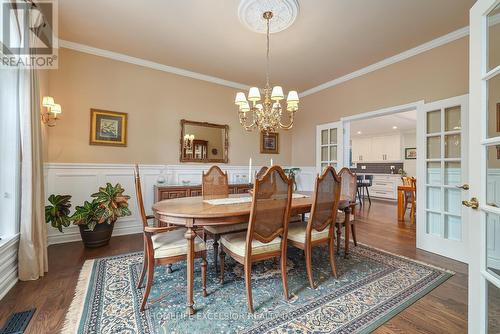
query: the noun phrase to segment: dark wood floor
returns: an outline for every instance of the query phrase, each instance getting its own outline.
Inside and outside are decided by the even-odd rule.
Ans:
[[[415,228],[407,223],[397,223],[395,204],[381,201],[373,201],[371,207],[365,206],[357,212],[357,237],[360,242],[455,271],[454,276],[376,330],[376,333],[467,333],[467,266],[462,263],[415,249]],[[13,312],[35,307],[37,311],[28,328],[28,333],[57,333],[61,328],[67,310],[71,302],[81,266],[86,259],[142,250],[142,235],[130,235],[112,238],[109,246],[93,250],[84,249],[80,242],[49,246],[49,271],[43,279],[30,282],[20,282],[0,301],[0,325],[3,325],[9,315]]]

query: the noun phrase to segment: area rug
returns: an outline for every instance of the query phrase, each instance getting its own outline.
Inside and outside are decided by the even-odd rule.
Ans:
[[[202,297],[200,265],[199,259],[195,263],[195,314],[190,317],[185,315],[185,295],[186,277],[185,262],[180,262],[172,266],[173,272],[168,275],[165,267],[156,268],[154,279],[154,284],[149,298],[151,302],[144,313],[139,311],[144,289],[136,289],[142,261],[142,253],[132,253],[86,261],[82,269],[74,298],[67,315],[63,333],[305,333],[369,333],[449,278],[452,272],[363,245],[352,247],[349,257],[337,256],[337,278],[332,278],[327,247],[317,247],[313,254],[313,273],[317,288],[309,288],[302,251],[289,247],[287,265],[290,300],[284,301],[279,264],[269,260],[253,265],[252,283],[255,313],[251,314],[247,312],[243,266],[226,256],[225,285],[220,285],[213,266],[213,252],[208,250],[207,297]]]

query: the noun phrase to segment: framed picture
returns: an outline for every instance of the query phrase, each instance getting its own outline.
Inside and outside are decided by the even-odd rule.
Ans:
[[[269,154],[279,154],[279,134],[277,133],[269,133],[261,132],[260,149],[260,153]]]
[[[416,148],[405,148],[405,159],[408,160],[412,160],[417,159],[417,152]]]
[[[89,144],[92,145],[119,146],[127,146],[127,114],[119,112],[91,109],[90,120],[90,135]]]

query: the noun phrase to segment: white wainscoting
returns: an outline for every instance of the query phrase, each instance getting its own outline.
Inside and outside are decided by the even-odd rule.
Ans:
[[[137,212],[132,164],[101,164],[47,163],[45,167],[46,171],[46,199],[51,194],[68,194],[72,196],[72,212],[76,205],[80,205],[86,200],[90,200],[90,194],[96,192],[99,186],[103,186],[108,182],[113,184],[119,183],[126,189],[125,194],[130,195],[130,208],[132,212],[132,216],[122,218],[116,224],[113,232],[113,236],[137,233],[143,232]],[[209,169],[211,165],[201,164],[188,164],[184,165],[140,165],[145,209],[150,213],[154,200],[154,186],[161,174],[165,179],[167,184],[180,184],[184,181],[189,181],[193,184],[200,184],[202,171]],[[79,228],[73,225],[64,229],[64,234],[48,225],[48,244],[55,244],[80,240]],[[315,166],[300,167],[301,171],[296,178],[298,189],[302,191],[312,191],[316,175]],[[222,169],[228,172],[230,183],[237,183],[248,182],[248,166],[229,166],[221,165]],[[261,166],[254,166],[254,173],[259,170]]]
[[[19,236],[17,235],[0,246],[0,300],[4,297],[11,288],[15,285],[18,280],[17,261],[18,246]]]

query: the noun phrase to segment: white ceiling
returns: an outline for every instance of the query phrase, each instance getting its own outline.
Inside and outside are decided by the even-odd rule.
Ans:
[[[262,86],[265,80],[265,35],[250,31],[238,21],[238,0],[151,0],[135,1],[113,0],[59,0],[59,32],[62,39],[208,75],[244,84]],[[305,90],[354,71],[468,25],[468,13],[475,0],[299,0],[300,11],[295,22],[290,28],[271,36],[271,81],[288,89]]]
[[[404,132],[416,131],[417,115],[415,110],[411,111],[373,118],[363,120],[359,120],[351,122],[351,138],[357,137]],[[398,128],[393,129],[394,126]]]

